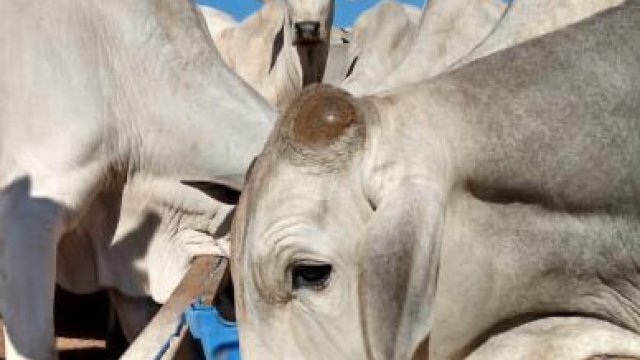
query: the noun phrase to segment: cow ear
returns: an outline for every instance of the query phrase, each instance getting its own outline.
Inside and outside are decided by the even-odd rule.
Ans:
[[[378,205],[366,228],[366,242],[362,249],[359,294],[361,313],[367,321],[365,327],[373,358],[399,359],[415,359],[430,336],[438,266],[440,243],[439,236],[444,213],[444,203],[439,192],[426,189],[408,183],[400,185],[392,191],[393,197],[383,199]],[[380,339],[395,339],[395,341],[380,341]]]
[[[232,205],[237,204],[240,196],[240,192],[227,186],[216,183],[204,181],[194,181],[184,180],[180,183],[195,188],[203,192],[210,197],[216,200],[225,204]]]
[[[271,63],[269,69],[269,73],[271,73],[275,66],[276,62],[282,51],[284,43],[284,38],[285,24],[284,21],[280,30],[275,37],[273,42],[271,58]]]

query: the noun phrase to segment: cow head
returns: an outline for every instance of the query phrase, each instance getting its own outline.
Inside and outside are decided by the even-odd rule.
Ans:
[[[319,43],[328,43],[333,19],[335,4],[335,0],[262,0],[263,3],[283,3],[286,7],[288,15],[288,21],[294,45],[313,45]]]
[[[414,200],[422,204],[422,195],[398,183],[407,193],[398,193],[400,202],[386,200],[380,184],[389,180],[372,172],[379,136],[375,110],[371,109],[369,101],[357,99],[342,91],[325,85],[314,85],[305,89],[280,120],[250,174],[238,206],[232,229],[232,273],[235,285],[237,317],[239,322],[243,356],[248,358],[275,359],[306,358],[375,358],[386,359],[410,357],[425,339],[429,325],[430,291],[435,272],[428,264],[433,252],[423,236],[431,237],[435,233],[428,216],[418,204],[412,209]],[[441,204],[436,200],[426,204]]]
[[[295,45],[311,45],[323,42],[327,44],[332,24],[335,0],[284,0],[288,11],[292,34],[292,38]]]

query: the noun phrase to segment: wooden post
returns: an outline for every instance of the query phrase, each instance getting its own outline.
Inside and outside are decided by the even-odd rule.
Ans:
[[[228,276],[228,260],[224,258],[211,256],[202,256],[195,259],[187,273],[169,299],[162,307],[156,315],[125,353],[121,359],[129,360],[150,359],[155,359],[168,340],[172,337],[171,346],[162,359],[172,359],[179,350],[184,347],[183,343],[189,338],[188,332],[181,328],[179,335],[172,338],[180,324],[182,314],[197,297],[202,296],[205,300],[211,302],[221,284]]]

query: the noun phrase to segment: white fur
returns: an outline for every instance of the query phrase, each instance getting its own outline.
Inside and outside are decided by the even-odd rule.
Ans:
[[[577,0],[565,1],[543,0],[514,0],[508,5],[499,0],[431,0],[425,7],[413,45],[406,58],[374,91],[381,91],[429,78],[478,58],[562,28],[586,18],[600,11],[620,4],[622,0]]]
[[[349,64],[355,63],[352,73],[339,85],[354,95],[367,94],[383,79],[391,73],[405,58],[411,46],[420,16],[420,10],[415,7],[401,4],[392,0],[388,0],[379,3],[361,14],[354,23],[352,35],[353,40],[349,45],[348,54]]]

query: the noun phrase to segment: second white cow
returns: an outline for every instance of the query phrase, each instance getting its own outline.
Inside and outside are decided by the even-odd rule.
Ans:
[[[154,0],[126,1],[70,0],[36,3],[20,0],[0,2],[0,201],[0,312],[3,316],[8,359],[55,359],[53,336],[53,301],[56,279],[64,287],[75,292],[89,292],[106,286],[128,300],[115,305],[136,307],[140,299],[150,296],[159,303],[165,301],[197,254],[221,252],[216,243],[222,236],[230,209],[226,196],[242,187],[245,172],[255,154],[259,152],[276,117],[270,106],[223,64],[194,5],[188,0]],[[199,181],[219,200],[213,201],[181,180]],[[132,324],[134,330],[145,324]]]
[[[333,19],[334,0],[311,1],[303,0],[270,0],[264,2],[262,8],[237,25],[228,27],[223,26],[226,21],[219,16],[211,16],[212,10],[202,6],[204,15],[210,29],[217,29],[212,32],[213,38],[225,61],[238,75],[255,89],[280,111],[284,110],[300,92],[304,86],[321,81],[325,70],[330,43],[330,31]]]

